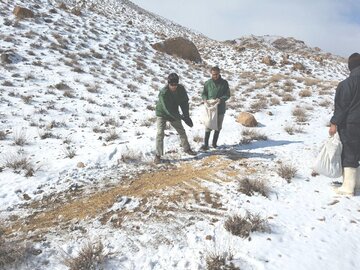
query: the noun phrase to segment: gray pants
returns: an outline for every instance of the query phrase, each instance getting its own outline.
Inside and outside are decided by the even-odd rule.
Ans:
[[[166,127],[166,123],[167,121],[165,119],[161,117],[157,117],[157,126],[156,147],[156,154],[161,157],[164,153],[164,132]],[[186,151],[190,150],[190,147],[186,133],[181,121],[182,120],[177,120],[170,122],[171,126],[176,130],[180,137],[182,147],[183,147],[184,151]]]
[[[224,115],[226,114],[218,114],[218,120],[217,118],[218,122],[218,130],[219,132],[222,128],[223,121],[224,119]],[[212,130],[208,128],[207,127],[205,131],[208,132],[209,132]]]

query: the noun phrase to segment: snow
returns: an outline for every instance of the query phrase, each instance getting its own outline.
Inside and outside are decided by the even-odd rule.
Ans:
[[[283,53],[267,46],[260,49],[248,48],[240,54],[233,45],[212,40],[139,8],[128,1],[94,1],[103,12],[98,14],[92,9],[83,9],[80,17],[60,8],[55,1],[36,0],[26,1],[17,0],[0,2],[1,53],[12,49],[19,57],[14,63],[0,65],[0,131],[7,135],[0,142],[0,229],[4,228],[7,239],[24,239],[42,252],[15,269],[68,269],[63,262],[63,255],[76,256],[86,242],[101,240],[108,255],[103,269],[206,269],[206,258],[211,254],[231,254],[234,265],[243,269],[360,269],[360,197],[337,197],[332,189],[332,182],[341,180],[311,175],[314,159],[323,141],[327,139],[327,125],[333,109],[332,104],[336,84],[348,75],[346,64],[337,57],[325,58],[322,63],[316,61],[311,53],[290,54],[289,61],[304,63],[306,71],[294,71],[291,65],[268,67],[260,61],[267,54],[279,63]],[[176,131],[170,128],[166,132],[165,143],[166,157],[171,164],[153,165],[156,131],[154,108],[158,93],[170,72],[177,72],[189,95],[193,129],[184,125],[191,145],[195,151],[201,147],[203,135],[201,93],[203,84],[210,76],[208,69],[217,64],[222,70],[222,76],[229,82],[232,94],[219,139],[219,149],[199,154],[194,158],[183,153]],[[178,35],[185,36],[194,41],[204,59],[204,64],[196,64],[155,51],[150,44]],[[244,215],[247,211],[259,215],[268,221],[271,232],[254,232],[246,239],[233,235],[224,228],[225,220],[234,215]],[[267,140],[240,144],[245,128],[235,120],[240,111],[251,111],[252,103],[265,99],[266,107],[252,111],[260,125],[253,129],[267,136]],[[245,177],[265,181],[271,189],[269,197],[244,195],[238,191],[239,180]],[[17,21],[11,12],[16,4],[28,7],[38,14],[36,18]],[[9,168],[8,163],[24,157],[34,170],[33,176],[26,176],[27,170]],[[289,182],[279,176],[277,170],[280,164],[290,164],[298,170]],[[297,121],[293,113],[294,108],[303,108],[308,116],[304,122]],[[15,145],[15,137],[22,137],[27,141],[22,145]],[[309,89],[310,97],[299,97],[299,91]],[[283,101],[284,93],[291,93],[294,101]],[[256,42],[271,42],[275,37],[267,36]],[[284,129],[290,126],[296,130],[292,136]],[[272,98],[281,104],[273,105]],[[281,75],[276,82],[273,75]],[[72,150],[76,156],[68,158]],[[114,140],[109,136],[118,134]]]

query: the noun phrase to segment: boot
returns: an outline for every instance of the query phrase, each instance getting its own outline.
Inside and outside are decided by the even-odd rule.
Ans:
[[[213,134],[213,139],[212,144],[213,148],[217,148],[217,142],[219,135],[220,131],[215,131],[214,136]]]
[[[335,188],[335,192],[338,194],[343,195],[348,195],[353,196],[354,194],[356,182],[357,172],[357,168],[348,167],[344,167],[343,178],[343,183],[341,187],[337,188]]]
[[[159,155],[155,155],[154,162],[156,164],[160,164],[161,162],[161,157]]]
[[[203,150],[208,150],[209,148],[208,143],[211,131],[207,131],[209,132],[205,132],[204,142],[204,146],[203,144],[200,149]]]
[[[360,167],[358,167],[357,170],[357,175],[355,187],[355,193],[359,193],[360,191]]]

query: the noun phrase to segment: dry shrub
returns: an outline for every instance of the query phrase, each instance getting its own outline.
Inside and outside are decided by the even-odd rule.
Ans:
[[[250,105],[250,109],[254,112],[257,112],[263,110],[261,109],[266,109],[268,105],[267,105],[268,103],[266,99],[262,99],[257,101],[256,101]]]
[[[333,93],[331,91],[327,90],[319,90],[319,92],[318,92],[320,96],[325,95],[333,95]]]
[[[19,243],[18,241],[10,240],[12,241],[7,241],[2,237],[3,232],[1,228],[0,229],[0,269],[6,269],[10,267],[12,267],[15,269],[22,269],[21,266],[26,259],[30,256],[30,250],[31,248],[24,243]]]
[[[256,193],[262,194],[261,195],[268,198],[269,197],[270,189],[264,180],[250,180],[249,178],[245,178],[240,180],[239,185],[238,191],[248,196],[252,196]]]
[[[294,135],[296,133],[302,133],[304,132],[302,128],[301,127],[297,127],[288,125],[286,126],[285,126],[284,130],[290,135]]]
[[[81,249],[78,255],[74,257],[68,255],[63,259],[63,263],[71,270],[92,270],[103,269],[101,267],[104,263],[108,256],[106,252],[104,252],[104,247],[101,241],[95,243],[87,242]]]
[[[17,131],[16,132],[15,130],[13,138],[14,142],[15,145],[22,146],[26,144],[28,139],[27,138],[26,131],[23,129]]]
[[[270,105],[272,106],[276,105],[280,105],[280,100],[278,98],[274,97],[273,97],[271,98],[270,99]]]
[[[295,99],[291,94],[287,93],[285,93],[282,97],[282,101],[294,101]]]
[[[74,92],[71,90],[65,90],[63,94],[64,97],[73,98],[75,97]]]
[[[115,127],[119,127],[120,125],[120,123],[113,117],[109,117],[111,118],[106,118],[104,121],[105,128],[106,127],[112,126]]]
[[[328,100],[324,100],[320,102],[319,105],[320,106],[324,107],[328,107],[332,105],[332,102]]]
[[[293,109],[292,114],[296,117],[296,121],[299,122],[306,122],[308,120],[308,116],[305,109],[297,107],[298,108]]]
[[[113,141],[119,138],[120,137],[118,133],[115,131],[117,130],[111,129],[108,134],[105,138],[105,140],[106,142]]]
[[[26,104],[30,104],[32,100],[33,97],[30,95],[25,96],[27,95],[22,95],[20,96],[24,103]]]
[[[63,153],[64,151],[65,156],[71,159],[76,156],[76,149],[70,146],[67,146],[63,148]]]
[[[54,86],[54,87],[59,90],[71,90],[71,88],[66,84],[62,82],[59,83]]]
[[[240,144],[248,144],[255,140],[262,140],[264,141],[268,139],[267,136],[259,132],[254,129],[244,129],[241,134],[243,138],[241,139]]]
[[[226,220],[224,225],[225,229],[234,235],[239,236],[243,238],[248,238],[250,235],[250,233],[255,231],[262,232],[271,232],[269,225],[266,219],[262,219],[259,214],[251,214],[251,213],[247,211],[245,216],[243,217],[239,215],[235,215],[231,217],[230,217]]]
[[[296,175],[297,170],[298,169],[293,166],[288,164],[282,164],[282,162],[278,168],[277,167],[277,172],[279,176],[283,178],[289,183],[290,183],[292,178]]]
[[[233,263],[231,262],[232,258],[232,255],[227,253],[221,253],[223,254],[215,253],[211,253],[206,256],[206,270],[221,270],[219,269],[226,270],[240,270],[240,268],[239,267],[235,267]]]
[[[312,91],[309,89],[304,89],[300,91],[299,94],[300,97],[310,97],[312,95]]]
[[[284,76],[280,74],[274,74],[274,76],[273,74],[269,80],[271,83],[279,82],[280,81],[284,79]]]
[[[0,131],[0,140],[5,140],[7,135],[8,134],[4,131]]]
[[[297,107],[293,109],[292,112],[293,116],[297,117],[300,116],[306,116],[306,112],[305,109]]]
[[[142,159],[142,154],[134,151],[132,150],[128,150],[127,152],[122,154],[120,160],[124,163],[136,162],[140,162]]]
[[[5,168],[6,167],[13,169],[15,173],[21,173],[21,171],[24,171],[26,177],[30,177],[34,175],[35,169],[32,163],[29,158],[21,155],[8,155],[4,157]]]
[[[305,78],[304,79],[304,85],[308,86],[312,86],[317,85],[320,81],[319,79]]]

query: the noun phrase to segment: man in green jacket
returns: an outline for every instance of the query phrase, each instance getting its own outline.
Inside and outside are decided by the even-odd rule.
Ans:
[[[154,161],[156,163],[161,163],[161,157],[164,153],[163,147],[164,135],[164,131],[166,127],[166,122],[170,120],[170,123],[175,129],[178,133],[181,140],[181,144],[183,148],[185,153],[192,155],[196,155],[196,153],[192,151],[184,128],[181,121],[182,119],[190,126],[192,126],[192,122],[189,116],[189,99],[186,92],[185,87],[179,84],[179,76],[175,73],[171,73],[168,77],[168,83],[165,87],[161,89],[159,95],[159,99],[156,105],[157,126],[156,149],[156,155]],[[184,115],[180,115],[179,110],[179,105],[183,114]]]
[[[211,79],[205,82],[204,87],[202,94],[202,98],[205,105],[208,100],[214,100],[214,99],[218,101],[218,108],[217,106],[218,113],[218,117],[217,121],[218,125],[218,129],[214,132],[212,144],[213,147],[216,148],[219,135],[222,125],[226,109],[226,105],[225,103],[230,97],[230,92],[228,82],[221,77],[219,67],[216,66],[211,68],[210,73],[211,71]],[[203,150],[209,150],[209,140],[211,129],[205,128],[205,134],[204,143],[200,149]]]

